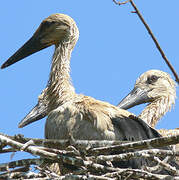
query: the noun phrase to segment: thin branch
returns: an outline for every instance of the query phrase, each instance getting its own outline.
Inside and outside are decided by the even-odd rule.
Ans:
[[[7,149],[0,150],[0,154],[5,153],[15,152],[17,151],[13,148],[5,148]]]
[[[172,145],[179,143],[179,135],[175,135],[173,136],[163,137],[150,139],[146,140],[139,141],[128,143],[123,144],[114,146],[107,147],[103,147],[95,148],[88,150],[88,153],[93,154],[107,154],[112,152],[116,154],[123,150],[123,151],[130,150],[141,150],[155,148],[159,148],[167,146]]]
[[[114,3],[118,5],[122,5],[128,3],[130,1],[128,0],[122,2],[114,0],[113,1]]]
[[[141,179],[139,178],[150,180],[165,180],[170,179],[175,180],[179,180],[179,177],[175,177],[168,175],[163,175],[151,173],[143,170],[137,169],[121,169],[121,171],[110,173],[106,173],[105,175],[101,175],[106,177],[115,178],[122,177],[124,180],[124,178],[129,176],[130,175],[131,180],[132,178]]]
[[[91,180],[96,180],[94,179],[99,180],[114,180],[114,179],[107,177],[100,176],[94,175],[89,175],[91,174],[87,175],[79,175],[67,174],[69,175],[62,176],[58,179],[61,180],[65,180],[69,179],[78,180],[88,180],[86,179]]]
[[[44,180],[49,180],[48,176],[47,178],[43,175],[45,174],[31,172],[27,172],[27,173],[22,171],[23,169],[24,168],[19,168],[19,171],[17,172],[9,171],[11,172],[4,173],[0,175],[0,179],[24,179],[28,180],[29,179]]]
[[[159,166],[161,166],[165,169],[169,171],[167,172],[169,172],[173,175],[179,175],[179,171],[174,167],[173,167],[169,164],[162,161],[157,157],[153,156],[153,157],[149,155],[148,154],[149,159],[151,159],[157,162]]]
[[[67,150],[58,150],[50,148],[35,146],[28,142],[24,144],[25,143],[20,143],[7,137],[0,135],[0,142],[15,148],[15,150],[22,150],[41,157],[46,159],[39,159],[39,163],[34,160],[30,161],[28,160],[24,160],[16,161],[0,165],[1,170],[7,170],[6,177],[23,177],[22,172],[18,172],[9,174],[10,170],[8,169],[21,166],[28,166],[32,164],[41,164],[41,162],[49,164],[57,162],[60,163],[64,163],[72,165],[76,167],[80,168],[79,171],[74,171],[75,173],[63,176],[59,176],[58,180],[59,179],[66,179],[70,178],[79,179],[88,179],[99,179],[104,180],[109,178],[120,179],[120,178],[125,179],[140,178],[143,176],[146,180],[152,179],[156,179],[160,177],[161,179],[170,178],[172,176],[165,176],[145,171],[128,169],[115,168],[107,165],[103,165],[103,162],[106,161],[110,162],[114,160],[114,156],[118,160],[125,160],[128,153],[133,158],[142,157],[140,151],[136,152],[132,152],[116,155],[102,156],[105,157],[98,164],[98,160],[101,156],[97,156],[91,160],[88,153],[88,157],[80,154],[81,152],[72,147],[68,147]],[[147,140],[139,142],[132,142],[135,144],[128,143],[120,145],[113,147],[108,147],[108,154],[112,153],[111,149],[113,150],[117,147],[122,150],[130,149],[134,147],[143,148],[145,147],[152,148],[153,144],[151,143],[156,142],[155,146],[166,146],[166,139],[168,144],[172,144],[179,141],[179,135],[177,136],[166,137],[156,138],[151,140]],[[165,157],[168,155],[172,157],[174,155],[179,155],[179,153],[175,153],[169,150],[153,150],[145,150],[143,157],[151,159],[153,155],[154,156]],[[177,170],[171,166],[164,163],[169,163],[160,160],[161,159],[158,158],[152,159],[173,174],[177,174]],[[45,175],[50,179],[50,174],[46,171],[37,174],[33,174],[32,178],[33,177],[41,177]],[[88,150],[88,146],[84,146],[87,148],[85,151],[95,155],[104,153],[102,150],[99,154],[99,147],[97,151],[93,151],[93,149],[89,149]],[[97,176],[99,175],[110,175],[108,176]],[[124,159],[123,159],[119,156],[124,156]],[[85,141],[77,141],[80,143]],[[80,173],[85,174],[85,176],[80,174]],[[113,159],[109,159],[112,157]],[[95,141],[92,142],[95,143]],[[115,143],[115,141],[112,142]]]
[[[165,55],[165,54],[159,44],[157,40],[151,30],[147,23],[145,21],[141,14],[134,3],[133,0],[131,0],[129,1],[135,10],[136,13],[146,28],[148,32],[153,40],[156,46],[164,60],[174,75],[176,79],[176,81],[179,85],[179,78],[174,68],[169,61]]]
[[[43,159],[35,158],[33,159],[26,159],[14,161],[8,163],[4,163],[0,164],[0,171],[7,171],[7,168],[13,168],[25,166],[35,165],[39,165],[43,163],[44,160]]]
[[[19,136],[10,136],[3,133],[0,133],[0,135],[4,136],[13,140],[17,141],[21,143],[26,143],[31,140],[33,141],[35,145],[43,146],[46,147],[50,147],[58,149],[64,149],[71,145],[75,146],[76,148],[83,149],[87,149],[99,147],[106,146],[118,145],[122,144],[126,142],[131,142],[129,141],[111,141],[105,140],[101,141],[95,140],[87,141],[89,140],[74,140],[76,141],[72,144],[70,144],[71,142],[67,139],[62,140],[50,139],[46,139],[30,138],[26,138],[21,135]]]
[[[11,170],[6,171],[8,172],[2,173],[1,172],[0,176],[4,175],[8,173],[11,174],[9,173],[22,172],[26,172],[30,170],[30,167],[29,166],[25,166],[23,167],[18,168]]]
[[[137,8],[133,1],[134,0],[129,0],[128,3],[129,1],[135,10],[134,12],[136,13],[144,25],[147,30],[149,34],[153,40],[156,46],[165,62],[168,66],[169,68],[172,72],[175,77],[175,81],[179,84],[179,78],[177,74],[177,73],[174,68],[169,61],[166,56],[164,52],[160,46],[160,45],[152,32],[149,26],[145,21],[139,10]],[[127,1],[123,3],[118,2],[115,0],[113,0],[114,3],[119,5],[127,3]]]
[[[41,174],[45,174],[45,176],[46,176],[52,179],[52,178],[59,178],[60,176],[52,171],[48,167],[47,168],[41,168],[41,167],[39,167],[39,166],[35,167],[35,169],[39,170]],[[47,168],[48,168],[48,169]]]
[[[132,158],[139,158],[144,156],[145,157],[149,158],[151,155],[151,157],[156,156],[162,157],[171,156],[179,156],[179,152],[174,152],[170,150],[153,149],[149,149],[151,150],[144,150],[133,152],[125,153],[114,155],[100,155],[96,157],[92,156],[94,157],[89,157],[90,160],[95,159],[96,162],[98,163],[109,161],[115,161],[128,160]],[[147,153],[149,155],[147,156],[149,157],[146,156]]]
[[[119,168],[114,168],[105,166],[98,164],[95,163],[91,161],[87,161],[77,158],[72,157],[64,156],[60,154],[58,154],[47,152],[38,148],[38,147],[33,146],[29,146],[23,151],[28,152],[34,155],[37,155],[44,158],[52,160],[55,162],[61,162],[73,165],[79,167],[83,166],[94,171],[99,172],[99,171],[105,173],[109,172],[113,172],[119,170]],[[21,150],[24,145],[24,144],[17,142],[8,138],[4,136],[0,135],[0,140],[1,142],[6,144],[16,149]]]
[[[160,160],[158,157],[155,157],[158,155],[166,157],[167,155],[172,156],[174,156],[176,153],[179,157],[179,152],[175,152],[168,150],[150,149],[152,150],[145,150],[134,152],[125,153],[114,155],[100,155],[96,157],[90,157],[87,159],[95,161],[97,163],[103,163],[107,161],[118,161],[118,162],[131,159],[132,158],[146,158],[151,160],[155,162],[159,165],[160,165],[164,168],[170,172],[175,175],[179,175],[179,171],[174,167],[173,167],[165,162]]]
[[[145,140],[125,143],[121,141],[94,141],[80,140],[76,140],[74,146],[78,149],[84,153],[89,155],[108,154],[115,151],[115,153],[121,152],[121,150],[132,150],[130,149],[141,150],[155,148],[159,148],[179,143],[179,134],[177,135],[170,136],[166,137],[163,137]],[[23,138],[23,143],[25,143],[30,140],[32,139],[36,145],[44,145],[50,147],[58,146],[59,149],[63,148],[67,148],[70,144],[69,145],[68,140],[57,140],[43,139]],[[1,133],[0,134],[1,135],[7,137],[11,139],[15,139],[14,136],[8,136]],[[74,152],[70,152],[64,151],[68,154],[73,153]],[[53,148],[52,150],[48,152],[54,152]],[[59,152],[59,153],[63,154],[63,151]],[[17,139],[17,141],[22,141],[18,139]]]

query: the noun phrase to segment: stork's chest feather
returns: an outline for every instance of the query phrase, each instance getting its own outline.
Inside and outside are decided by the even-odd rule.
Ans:
[[[84,107],[79,107],[79,105],[74,103],[67,103],[50,112],[50,113],[46,121],[45,130],[45,137],[49,139],[68,139],[71,135],[76,139],[100,140],[105,139],[112,139],[110,140],[116,139],[116,136],[114,132],[114,128],[111,119],[106,115],[102,112],[101,113],[93,111],[86,111]]]

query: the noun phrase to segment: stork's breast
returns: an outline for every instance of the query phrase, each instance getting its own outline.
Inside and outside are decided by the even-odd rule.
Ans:
[[[114,129],[110,127],[107,121],[109,120],[104,120],[103,123],[101,119],[96,116],[92,117],[88,114],[84,113],[83,111],[78,108],[75,108],[75,106],[71,106],[63,107],[65,106],[60,106],[60,107],[52,111],[49,115],[46,121],[45,130],[45,137],[48,139],[69,139],[72,135],[74,139],[85,140],[104,140],[111,139],[111,140],[115,139]]]

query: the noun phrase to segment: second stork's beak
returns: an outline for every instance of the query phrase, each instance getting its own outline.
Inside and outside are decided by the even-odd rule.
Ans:
[[[145,103],[150,101],[152,99],[147,95],[148,93],[148,91],[144,89],[138,88],[140,87],[136,87],[123,99],[122,100],[117,106],[118,107],[122,109],[126,109],[125,110],[140,104]]]
[[[37,121],[45,117],[45,115],[46,117],[48,113],[47,112],[47,105],[42,102],[38,102],[38,103],[26,116],[19,124],[18,127],[21,128],[22,128],[33,122]]]
[[[1,66],[1,69],[5,68],[19,61],[28,56],[45,48],[51,45],[52,45],[52,43],[48,43],[44,41],[43,42],[43,38],[42,34],[39,33],[39,28],[32,37],[16,52]]]

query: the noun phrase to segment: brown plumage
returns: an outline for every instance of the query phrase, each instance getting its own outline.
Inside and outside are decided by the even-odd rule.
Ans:
[[[139,140],[157,137],[160,137],[157,131],[148,126],[144,121],[130,118],[131,113],[125,110],[120,109],[106,102],[103,102],[87,96],[76,94],[70,79],[70,59],[72,51],[79,37],[79,32],[75,22],[71,17],[63,14],[53,14],[44,20],[39,27],[30,40],[25,43],[20,49],[3,64],[1,68],[4,68],[26,57],[51,45],[55,45],[55,51],[52,59],[52,63],[50,75],[47,87],[48,87],[42,94],[44,94],[48,104],[45,108],[47,108],[48,117],[47,118],[45,128],[45,137],[53,139],[66,139],[72,136],[76,139],[99,140]],[[136,160],[129,160],[127,163],[121,163],[119,167],[126,167],[139,168],[148,162],[143,159]],[[27,119],[21,122],[19,126],[22,127],[32,122],[31,120]],[[39,105],[41,102],[41,97],[39,100]]]

